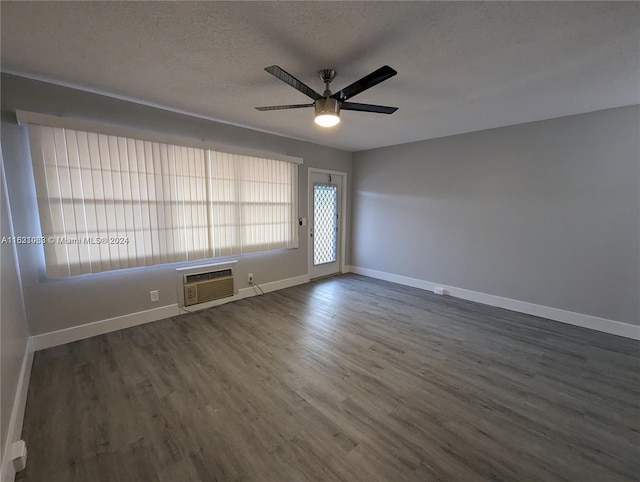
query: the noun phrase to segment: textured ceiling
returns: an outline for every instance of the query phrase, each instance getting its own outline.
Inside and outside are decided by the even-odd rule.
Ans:
[[[636,2],[241,2],[6,2],[1,2],[2,70],[130,98],[235,124],[353,151],[639,103],[640,59],[640,3]],[[324,131],[312,123],[312,109],[259,112],[253,106],[310,102],[306,97],[262,70],[275,63],[320,92],[323,87],[315,73],[322,68],[335,68],[339,75],[332,85],[334,92],[387,63],[398,71],[398,75],[354,98],[353,102],[374,103],[400,107],[392,116],[343,111],[340,126]]]

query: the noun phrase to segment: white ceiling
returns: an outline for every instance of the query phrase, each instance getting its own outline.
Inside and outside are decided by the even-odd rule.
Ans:
[[[74,85],[256,129],[352,151],[640,103],[640,2],[263,2],[6,2],[1,2],[1,70]],[[351,100],[358,102],[396,106],[400,109],[392,116],[344,111],[339,127],[324,131],[312,123],[312,109],[260,112],[254,106],[311,102],[308,98],[262,70],[275,63],[319,92],[324,88],[315,74],[321,68],[335,68],[339,73],[332,90],[336,91],[387,63],[399,74]]]

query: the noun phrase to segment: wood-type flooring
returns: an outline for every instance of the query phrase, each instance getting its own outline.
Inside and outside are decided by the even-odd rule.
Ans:
[[[28,446],[28,467],[17,480],[33,482],[349,481],[632,481],[640,478],[640,342],[355,275],[342,275],[37,352],[33,364],[23,434]]]

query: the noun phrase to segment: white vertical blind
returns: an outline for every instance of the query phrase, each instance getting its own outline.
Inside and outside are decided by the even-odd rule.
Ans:
[[[297,247],[297,164],[280,160],[220,152],[213,150],[35,124],[28,124],[40,216],[48,277],[61,277],[117,269]]]
[[[211,168],[212,219],[215,256],[262,251],[292,247],[296,245],[297,229],[295,219],[295,210],[291,208],[296,205],[297,165],[290,163],[276,160],[209,151]]]

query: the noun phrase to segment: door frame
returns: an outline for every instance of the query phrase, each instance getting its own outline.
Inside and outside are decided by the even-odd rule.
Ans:
[[[308,225],[307,234],[307,256],[308,274],[310,277],[313,260],[313,243],[309,234],[311,227],[311,220],[313,216],[312,181],[311,173],[322,174],[327,174],[332,176],[332,182],[336,182],[335,178],[339,178],[341,195],[339,214],[339,228],[340,232],[339,241],[339,254],[338,261],[339,273],[345,273],[346,238],[347,198],[347,185],[348,176],[347,172],[308,167],[307,176],[308,180],[307,185],[307,227]]]

